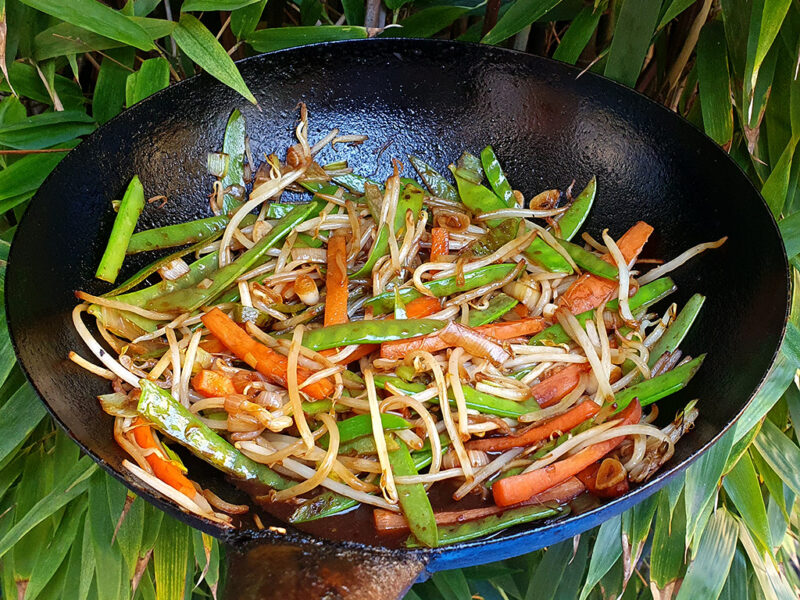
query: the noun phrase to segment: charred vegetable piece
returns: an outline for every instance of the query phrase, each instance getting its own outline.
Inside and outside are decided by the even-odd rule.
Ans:
[[[442,297],[470,290],[501,280],[511,272],[517,265],[509,264],[492,264],[464,274],[464,285],[459,285],[455,276],[430,281],[423,284],[436,297]],[[384,314],[392,311],[394,307],[394,294],[392,290],[373,297],[366,302],[364,306],[371,306],[375,314]],[[423,295],[413,287],[400,288],[401,299],[406,303]]]
[[[158,311],[180,313],[193,311],[203,305],[208,304],[223,292],[239,277],[262,260],[268,250],[276,246],[300,223],[319,214],[326,203],[316,198],[309,203],[299,205],[277,223],[270,232],[251,248],[243,253],[233,262],[214,272],[211,285],[204,289],[194,287],[175,291],[155,299],[148,303],[148,308]]]
[[[614,395],[618,412],[626,408],[630,402],[637,398],[642,406],[651,404],[684,388],[700,368],[707,355],[703,354],[685,364],[650,379],[624,389]]]
[[[234,321],[239,324],[251,322],[260,327],[267,325],[272,319],[272,317],[266,313],[256,308],[237,304],[233,310],[232,316]]]
[[[434,513],[423,483],[409,484],[396,483],[398,499],[402,511],[407,520],[412,534],[421,544],[432,548],[438,546],[438,530]],[[418,472],[407,446],[401,442],[398,449],[389,453],[389,460],[394,476],[416,476]]]
[[[162,249],[196,243],[204,240],[209,242],[224,230],[230,219],[227,215],[215,216],[142,231],[132,235],[126,254],[131,255],[145,251]],[[256,221],[256,215],[248,215],[242,220],[241,227],[249,226]]]
[[[337,423],[340,439],[340,443],[345,443],[360,437],[372,434],[371,417],[367,414],[361,414],[344,420]],[[400,416],[389,413],[382,413],[380,416],[383,430],[386,431],[411,428],[411,424]],[[321,447],[327,449],[329,436],[326,434],[320,438],[318,442]]]
[[[495,252],[507,243],[515,239],[517,235],[521,219],[517,218],[511,218],[500,221],[496,226],[490,227],[487,232],[483,234],[468,246],[470,252],[473,256],[480,257],[485,257]]]
[[[229,475],[246,480],[257,480],[273,489],[284,489],[296,483],[281,476],[264,465],[251,460],[203,423],[199,418],[174,399],[168,391],[161,388],[149,380],[141,379],[140,386],[142,391],[138,405],[138,412],[164,434],[185,446],[195,455]]]
[[[124,260],[129,242],[145,203],[143,187],[137,175],[135,175],[127,187],[114,222],[108,243],[95,274],[96,278],[112,283],[115,281]]]
[[[454,186],[451,184],[439,173],[431,166],[415,156],[409,156],[410,162],[419,175],[425,185],[433,196],[452,201],[458,201],[458,194]]]
[[[674,283],[668,276],[642,286],[629,300],[630,311],[636,311],[648,307],[673,292],[676,288]],[[567,343],[571,340],[559,323],[549,327],[531,339],[530,344],[556,344]],[[575,316],[582,325],[588,320],[594,318],[594,309]],[[607,310],[613,311],[618,309],[618,300],[614,299],[608,302],[606,306]]]
[[[593,274],[608,279],[616,279],[619,274],[617,267],[603,260],[598,256],[586,250],[580,246],[559,238],[558,242],[567,252],[570,256],[580,268]]]
[[[681,343],[691,327],[699,313],[705,301],[705,297],[699,294],[694,294],[689,300],[663,335],[651,348],[650,355],[649,366],[652,367],[659,358],[666,352],[674,352]]]
[[[487,180],[497,196],[503,199],[503,200],[508,207],[512,207],[515,203],[512,189],[495,153],[491,145],[484,148],[480,155],[481,161]]]
[[[453,544],[485,536],[513,526],[530,522],[536,520],[563,516],[569,513],[569,508],[565,506],[557,506],[542,504],[507,510],[499,515],[494,515],[457,525],[439,527],[439,546]],[[413,535],[406,541],[406,546],[410,548],[422,547]]]
[[[316,351],[356,344],[371,344],[415,337],[437,331],[445,326],[446,322],[428,319],[410,319],[402,320],[357,321],[315,329],[307,332],[303,338],[303,346]]]
[[[479,158],[467,151],[464,151],[457,161],[456,165],[457,169],[464,171],[467,177],[476,184],[480,184],[482,182],[484,175],[483,167]]]
[[[471,310],[468,317],[468,325],[471,327],[476,327],[493,322],[500,318],[514,308],[518,303],[518,301],[504,293],[499,293],[490,300],[487,308],[480,310]]]
[[[223,189],[222,210],[223,214],[229,215],[242,204],[242,195],[245,190],[244,171],[245,149],[246,143],[245,120],[239,109],[234,109],[231,114],[227,123],[223,143],[223,152],[229,156],[227,171],[221,179],[221,184]],[[235,186],[241,190],[241,194],[235,194],[230,191]]]

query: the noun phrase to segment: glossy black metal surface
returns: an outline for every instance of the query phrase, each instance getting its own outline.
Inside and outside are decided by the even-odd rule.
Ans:
[[[348,159],[357,172],[384,178],[391,172],[390,158],[418,154],[442,170],[465,149],[474,151],[492,143],[514,185],[528,197],[541,190],[585,184],[593,174],[598,177],[598,199],[585,229],[596,236],[607,226],[615,237],[640,218],[656,229],[645,255],[671,258],[694,244],[728,235],[729,243],[689,264],[673,275],[680,289],[670,300],[683,304],[694,291],[707,295],[706,306],[683,347],[690,354],[710,352],[705,364],[688,389],[659,403],[664,421],[690,398],[701,397],[699,426],[681,442],[668,466],[646,485],[594,511],[556,523],[515,529],[486,540],[421,553],[431,570],[482,563],[530,551],[588,529],[652,493],[695,458],[736,419],[767,373],[782,338],[788,305],[788,267],[778,231],[764,203],[745,175],[716,145],[680,118],[628,89],[552,61],[496,48],[434,41],[373,40],[312,46],[253,58],[239,64],[245,78],[261,104],[258,109],[209,77],[194,78],[169,88],[114,119],[68,155],[41,188],[20,225],[12,248],[6,283],[9,324],[21,363],[52,413],[80,445],[124,483],[178,518],[232,543],[279,535],[249,530],[230,532],[182,512],[119,472],[123,453],[112,440],[111,419],[103,414],[93,395],[106,391],[108,385],[65,360],[70,348],[88,354],[69,322],[75,288],[100,293],[108,288],[92,278],[112,224],[111,200],[120,196],[132,174],[139,174],[148,195],[166,194],[166,206],[148,205],[140,229],[209,215],[207,195],[213,179],[206,174],[206,152],[219,149],[227,116],[233,108],[243,109],[254,157],[283,149],[292,143],[298,100],[308,103],[313,141],[337,126],[342,133],[366,133],[371,138],[361,148],[325,149],[320,160]],[[198,480],[227,498],[241,498],[232,486],[213,471],[191,459],[188,466]],[[318,547],[319,541],[290,531],[286,540]],[[126,264],[125,277],[148,259],[140,256]],[[390,560],[402,551],[364,550]]]

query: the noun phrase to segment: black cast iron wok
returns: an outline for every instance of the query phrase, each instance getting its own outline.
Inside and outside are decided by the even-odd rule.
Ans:
[[[239,65],[261,109],[205,75],[167,89],[108,123],[68,155],[40,189],[20,225],[11,252],[6,283],[9,324],[20,362],[49,409],[69,434],[107,470],[149,501],[194,527],[213,534],[230,545],[232,561],[227,593],[229,598],[296,597],[397,598],[421,573],[500,560],[557,542],[595,526],[653,493],[704,451],[736,419],[766,376],[781,342],[788,310],[788,265],[776,225],[760,195],[728,156],[689,124],[646,98],[604,79],[548,60],[501,49],[436,41],[373,40],[311,46],[252,58]],[[291,145],[298,101],[306,101],[311,117],[310,140],[318,139],[333,127],[371,137],[361,148],[327,149],[321,159],[347,158],[357,172],[389,176],[391,157],[423,156],[441,170],[462,152],[493,144],[515,186],[529,197],[536,192],[598,177],[598,199],[585,229],[597,236],[606,225],[617,235],[640,218],[652,224],[656,232],[646,251],[649,256],[672,257],[698,242],[730,236],[726,245],[688,264],[674,275],[680,291],[671,298],[681,305],[695,291],[708,296],[704,311],[683,346],[688,353],[710,352],[702,369],[686,390],[659,403],[665,422],[690,398],[701,397],[699,425],[679,444],[671,462],[645,485],[593,511],[557,522],[516,528],[491,538],[435,550],[413,552],[326,541],[290,529],[286,534],[250,529],[229,531],[185,513],[120,470],[123,453],[112,439],[112,421],[93,398],[108,386],[65,360],[70,349],[85,351],[69,320],[76,288],[100,294],[108,288],[92,278],[114,219],[109,201],[120,196],[130,178],[138,173],[148,195],[166,194],[167,205],[148,205],[139,226],[145,228],[206,216],[212,179],[206,172],[206,152],[220,149],[226,118],[234,107],[243,110],[255,157]],[[216,472],[187,457],[193,477],[225,498],[239,498],[237,490]],[[128,262],[123,278],[151,259],[139,257]]]

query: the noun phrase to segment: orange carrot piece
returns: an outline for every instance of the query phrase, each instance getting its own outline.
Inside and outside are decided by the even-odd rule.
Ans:
[[[212,335],[209,335],[204,339],[200,342],[199,347],[209,353],[214,354],[222,353],[225,351],[225,347],[217,338]]]
[[[616,498],[626,493],[629,489],[629,483],[627,477],[617,484],[609,488],[605,488],[601,489],[597,487],[597,475],[600,468],[601,461],[596,461],[575,475],[584,485],[589,492],[597,497],[610,498]]]
[[[194,498],[197,492],[194,486],[189,479],[185,477],[180,468],[171,462],[160,456],[157,449],[156,452],[151,452],[144,457],[153,470],[156,477],[190,498]],[[136,442],[142,449],[153,449],[157,448],[149,423],[141,417],[137,417],[134,423],[133,435]]]
[[[529,429],[521,434],[475,440],[467,443],[467,449],[490,452],[504,451],[515,447],[528,446],[547,439],[554,435],[560,435],[583,423],[594,416],[600,411],[600,407],[595,402],[588,400],[577,405],[563,414],[553,418],[540,425]]]
[[[568,502],[583,492],[586,488],[580,481],[573,477],[535,497],[512,507],[489,506],[469,510],[440,512],[434,514],[438,526],[453,525],[482,518],[501,513],[509,509],[550,502],[555,502],[561,504]],[[409,531],[408,523],[403,514],[376,508],[373,512],[373,517],[376,529],[379,534],[385,534],[404,533]]]
[[[202,322],[233,354],[263,375],[271,382],[287,388],[287,381],[288,359],[253,339],[222,311],[216,308],[202,316]],[[334,384],[328,379],[323,379],[303,388],[304,392],[316,399],[323,399],[331,395],[334,390]],[[304,381],[314,374],[308,369],[298,366],[298,382]]]
[[[549,489],[582,471],[587,467],[607,455],[623,442],[625,435],[594,444],[575,454],[537,470],[501,479],[495,482],[492,488],[495,503],[499,506],[508,506],[522,502]],[[638,423],[641,417],[641,407],[638,400],[634,400],[620,415],[623,419],[621,425],[633,424]]]
[[[425,318],[438,312],[441,310],[441,300],[437,298],[426,296],[421,296],[410,301],[405,307],[406,315],[408,319],[418,319]]]
[[[581,375],[590,368],[587,363],[580,363],[570,365],[531,387],[531,393],[542,408],[547,407],[556,403],[562,399],[573,389],[578,385]]]
[[[452,346],[441,339],[436,332],[428,335],[407,339],[381,343],[381,358],[392,359],[398,359],[402,358],[412,351],[421,350],[434,353]],[[473,328],[477,333],[496,340],[506,340],[537,333],[544,328],[545,324],[543,319],[537,317],[515,321],[488,324]]]
[[[595,308],[612,297],[618,287],[618,282],[593,275],[589,273],[583,273],[560,297],[559,304],[575,315]],[[653,227],[641,220],[633,226],[617,241],[617,245],[625,260],[628,263],[639,255],[653,231]],[[614,260],[609,253],[601,258],[608,263],[614,264]]]
[[[521,318],[527,318],[530,312],[528,308],[524,304],[520,303],[514,307],[513,311]]]
[[[367,356],[373,352],[379,349],[380,345],[378,344],[362,344],[353,352],[346,358],[338,363],[336,364],[348,364],[359,360],[363,357]]]
[[[449,254],[449,233],[445,228],[439,227],[434,227],[431,231],[431,241],[430,262],[438,262],[440,258]]]
[[[203,369],[191,379],[192,387],[199,393],[207,398],[214,397],[224,397],[236,393],[235,387],[231,379],[225,375],[216,371],[208,370]]]
[[[327,259],[326,292],[324,319],[324,326],[336,325],[348,322],[347,310],[348,294],[348,285],[346,239],[343,235],[330,235],[327,246]]]

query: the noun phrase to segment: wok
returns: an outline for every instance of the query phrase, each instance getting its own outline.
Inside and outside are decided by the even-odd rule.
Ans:
[[[681,118],[640,95],[603,78],[548,60],[503,49],[446,42],[379,39],[309,46],[250,58],[238,64],[261,107],[250,106],[239,95],[205,75],[181,82],[130,109],[95,132],[64,159],[41,187],[19,226],[9,260],[6,285],[9,328],[21,364],[47,407],[72,438],[113,476],[164,511],[228,544],[230,563],[228,598],[299,597],[397,598],[424,573],[505,559],[560,541],[596,526],[655,492],[699,456],[736,420],[765,378],[780,346],[788,312],[790,287],[788,265],[777,227],[766,205],[743,172],[718,146]],[[112,422],[93,397],[107,391],[107,383],[66,361],[70,349],[87,352],[69,321],[76,288],[103,294],[109,286],[92,278],[114,221],[110,201],[120,197],[132,175],[139,174],[147,195],[165,194],[169,202],[147,206],[138,227],[147,228],[207,216],[212,177],[206,173],[206,152],[219,150],[227,117],[234,107],[244,112],[254,157],[287,148],[292,142],[298,100],[307,103],[311,117],[309,139],[317,140],[335,126],[345,133],[368,133],[370,140],[358,148],[325,149],[321,161],[347,158],[356,171],[383,179],[390,174],[390,158],[418,154],[441,171],[462,152],[493,144],[513,184],[528,197],[545,189],[584,185],[593,174],[598,178],[598,200],[584,229],[597,237],[605,226],[616,236],[641,218],[656,227],[645,255],[669,258],[700,242],[730,236],[725,246],[689,263],[673,275],[680,290],[669,299],[682,305],[694,291],[707,295],[706,305],[682,348],[692,355],[709,351],[705,364],[688,388],[660,402],[663,423],[691,398],[701,397],[698,426],[682,440],[670,462],[648,482],[602,507],[555,522],[522,526],[485,539],[432,550],[407,551],[328,540],[287,527],[286,533],[245,527],[232,531],[188,514],[120,469],[123,453],[112,439]],[[184,453],[193,477],[225,498],[241,499],[240,492],[217,472]],[[150,257],[137,256],[127,262],[121,279],[138,270]],[[262,514],[265,525],[283,525]]]

